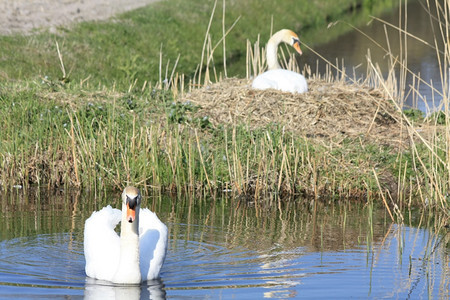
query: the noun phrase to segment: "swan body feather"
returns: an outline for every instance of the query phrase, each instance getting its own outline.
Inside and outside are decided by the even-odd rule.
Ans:
[[[251,86],[255,89],[265,90],[266,89],[276,89],[284,92],[297,93],[304,93],[308,91],[307,83],[305,77],[295,72],[283,69],[277,69],[273,70],[269,70],[261,74],[254,79]]]

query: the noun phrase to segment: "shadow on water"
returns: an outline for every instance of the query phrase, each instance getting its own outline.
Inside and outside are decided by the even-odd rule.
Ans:
[[[449,234],[440,228],[440,219],[428,219],[418,211],[405,213],[405,225],[393,225],[384,209],[371,204],[332,201],[328,203],[303,200],[267,203],[263,201],[257,206],[249,207],[232,198],[210,199],[189,198],[179,199],[162,196],[144,196],[143,206],[152,209],[169,228],[169,248],[160,279],[134,287],[126,287],[86,278],[84,271],[83,238],[84,222],[92,212],[108,204],[119,207],[120,194],[103,194],[99,196],[65,193],[44,194],[37,191],[26,194],[20,192],[1,196],[0,253],[0,298],[21,297],[45,298],[56,297],[95,299],[146,299],[223,297],[244,299],[268,297],[283,298],[371,298],[391,297],[398,298],[428,298],[447,299],[449,292]]]

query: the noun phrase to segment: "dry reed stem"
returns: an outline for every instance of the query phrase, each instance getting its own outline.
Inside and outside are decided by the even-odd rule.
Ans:
[[[383,192],[383,190],[381,186],[376,172],[374,168],[373,169],[372,168],[373,172],[375,178],[384,204],[387,210],[392,221],[395,222],[395,221],[392,214]]]
[[[208,187],[210,191],[211,192],[212,192],[212,188],[211,185],[206,168],[203,157],[201,147],[199,138],[197,132],[197,130],[195,130],[195,134],[198,151],[202,167],[206,178]]]
[[[70,114],[68,114],[70,119],[71,126],[70,131],[71,142],[72,156],[75,173],[76,185],[79,185],[80,183],[78,172],[78,168],[76,152],[76,144],[74,130],[73,118],[72,117]]]

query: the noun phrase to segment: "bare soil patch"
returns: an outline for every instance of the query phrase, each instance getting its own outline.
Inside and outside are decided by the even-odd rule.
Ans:
[[[0,0],[0,34],[5,35],[17,33],[28,34],[34,30],[42,28],[48,28],[53,31],[57,26],[66,25],[78,22],[87,21],[108,19],[116,14],[131,10],[159,1],[159,0],[74,0]]]

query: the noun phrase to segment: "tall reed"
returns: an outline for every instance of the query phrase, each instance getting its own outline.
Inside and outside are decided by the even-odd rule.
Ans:
[[[398,58],[388,48],[385,53],[390,56],[390,65],[387,80],[384,79],[379,69],[375,67],[373,63],[369,61],[369,67],[370,73],[394,102],[401,111],[404,101],[409,94],[413,94],[416,99],[424,99],[413,85],[409,90],[406,84],[406,74],[413,76],[414,80],[428,85],[432,89],[432,93],[441,97],[440,104],[436,109],[446,116],[440,126],[437,122],[437,118],[433,118],[431,113],[433,109],[426,105],[430,109],[429,116],[424,120],[435,128],[429,138],[409,119],[407,115],[403,114],[403,121],[408,129],[410,144],[410,153],[405,155],[409,158],[400,166],[398,177],[399,187],[403,187],[400,193],[400,205],[410,205],[411,201],[404,192],[409,191],[414,191],[414,195],[418,196],[424,207],[436,207],[448,214],[449,210],[450,198],[448,194],[450,187],[450,137],[448,77],[450,51],[447,35],[450,22],[450,1],[442,1],[433,2],[427,1],[425,9],[430,16],[430,26],[433,30],[434,45],[413,35],[407,31],[408,26],[407,1],[400,11],[400,25],[389,24],[377,18],[374,19],[398,30],[403,51]],[[408,55],[407,48],[408,38],[413,38],[428,46],[434,48],[437,62],[439,62],[442,87],[441,91],[421,78],[420,74],[414,74],[408,67]],[[408,181],[406,176],[409,167],[413,173]],[[434,21],[438,20],[438,29],[434,28]],[[399,153],[399,163],[401,164],[403,154]],[[400,74],[399,79],[395,75],[395,70]]]

